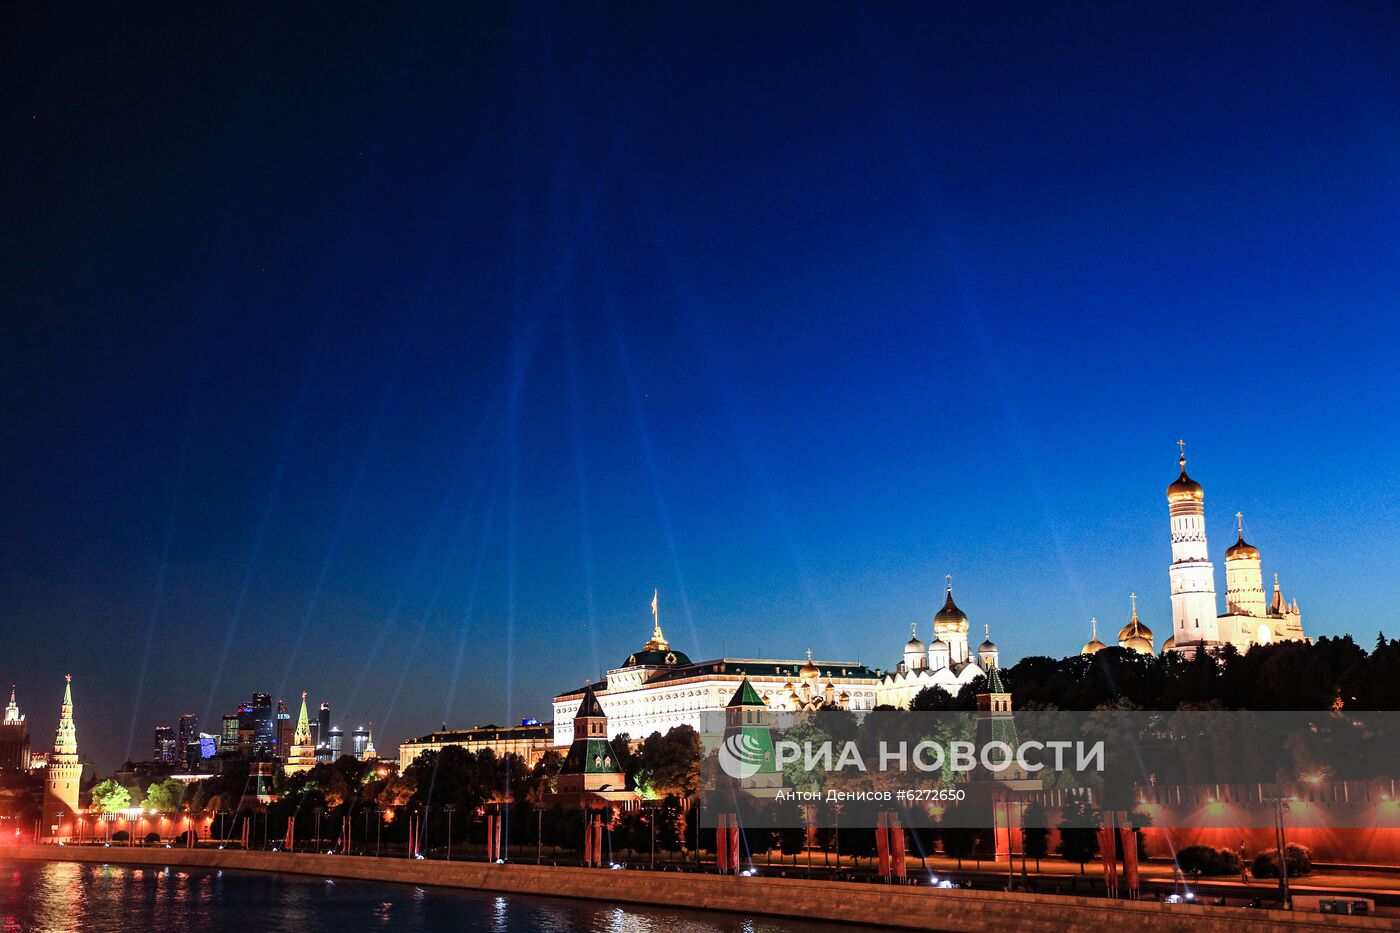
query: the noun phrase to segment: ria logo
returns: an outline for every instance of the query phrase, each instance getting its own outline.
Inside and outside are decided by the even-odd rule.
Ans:
[[[762,743],[752,735],[742,732],[736,732],[724,740],[720,746],[718,754],[720,767],[725,774],[736,780],[743,780],[754,776],[761,770],[767,757]]]

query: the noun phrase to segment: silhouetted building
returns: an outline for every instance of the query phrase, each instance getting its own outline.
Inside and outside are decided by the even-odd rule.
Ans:
[[[276,750],[278,757],[285,761],[290,753],[294,728],[289,711],[284,701],[279,699],[277,705],[276,723],[277,727]]]
[[[330,738],[331,727],[329,702],[321,702],[316,722],[311,724],[313,745],[317,762],[324,763],[331,761]]]
[[[9,703],[0,722],[0,771],[28,771],[31,765],[31,753],[30,740],[25,717],[20,711],[16,699],[15,689],[13,685]]]
[[[241,712],[223,714],[221,722],[220,745],[220,752],[230,752],[237,749],[239,741],[239,730]]]
[[[364,759],[365,751],[369,741],[369,731],[363,726],[358,726],[352,734],[352,747],[351,754],[358,759]]]
[[[253,740],[253,751],[259,754],[276,754],[277,732],[276,719],[271,696],[264,693],[253,693],[251,705],[254,731]]]
[[[337,726],[333,726],[329,729],[327,746],[329,753],[329,760],[334,760],[339,758],[343,751],[343,746],[344,732]]]
[[[200,737],[197,718],[193,713],[185,713],[179,718],[177,730],[177,757],[180,764],[192,768],[196,766],[201,759],[200,748]]]
[[[176,748],[175,731],[173,727],[166,725],[159,725],[155,727],[153,753],[153,760],[161,764],[176,764]]]

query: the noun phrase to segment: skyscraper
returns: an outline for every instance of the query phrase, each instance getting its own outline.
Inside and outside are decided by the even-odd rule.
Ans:
[[[187,712],[179,717],[177,732],[177,757],[178,763],[187,768],[195,768],[201,760],[199,742],[200,736],[198,728],[198,721],[195,714]]]
[[[3,720],[0,724],[0,771],[26,771],[30,766],[31,754],[30,739],[25,718],[17,705],[15,688],[13,684],[10,700],[3,713]]]
[[[263,754],[271,754],[275,752],[277,739],[276,720],[271,695],[263,693],[253,693],[251,706],[254,726],[253,747],[255,752]]]
[[[290,713],[284,701],[279,699],[277,703],[276,724],[277,729],[276,740],[276,755],[285,761],[289,756],[293,738],[293,725]]]
[[[65,687],[59,723],[56,730],[54,748],[46,767],[45,788],[41,834],[49,839],[58,836],[64,820],[71,818],[78,808],[80,780],[82,769],[78,754],[71,687],[71,675],[66,675]]]
[[[330,748],[331,723],[330,718],[330,703],[322,702],[319,708],[317,721],[313,726],[313,736],[317,761],[325,763],[333,760]]]
[[[342,753],[344,733],[338,726],[333,726],[329,729],[328,736],[329,736],[328,745],[330,760],[334,761],[340,757]]]
[[[221,721],[220,744],[221,751],[230,752],[237,750],[239,742],[240,722],[240,712],[223,714]]]
[[[359,726],[352,732],[352,749],[351,754],[358,759],[362,759],[369,739],[369,731],[363,726]]]
[[[176,760],[176,748],[175,731],[173,727],[166,725],[157,725],[155,729],[153,756],[153,760],[165,764],[174,764]]]

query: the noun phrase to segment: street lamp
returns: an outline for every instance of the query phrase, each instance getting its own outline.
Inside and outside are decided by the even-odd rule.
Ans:
[[[452,818],[456,808],[456,804],[444,804],[442,808],[447,815],[447,834],[446,857],[447,862],[451,860],[452,824]]]
[[[1269,797],[1264,800],[1273,805],[1274,825],[1279,862],[1280,893],[1283,909],[1287,910],[1291,909],[1288,877],[1286,833],[1284,823],[1285,814],[1290,810],[1288,798],[1278,797]]]

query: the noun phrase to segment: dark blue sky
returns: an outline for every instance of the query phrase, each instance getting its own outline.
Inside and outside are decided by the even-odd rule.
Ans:
[[[1400,11],[1392,3],[1182,5],[639,6],[247,7],[194,11],[6,6],[0,31],[0,308],[0,681],[17,681],[40,748],[48,748],[64,671],[74,673],[81,745],[104,767],[150,752],[151,728],[189,710],[214,719],[254,690],[329,700],[345,727],[373,719],[381,751],[434,726],[547,715],[550,695],[620,661],[647,636],[653,585],[672,641],[693,655],[838,656],[890,667],[914,619],[927,629],[949,572],[977,632],[986,621],[1007,658],[1076,651],[1094,614],[1113,631],[1134,591],[1159,641],[1168,630],[1166,488],[1184,435],[1219,562],[1238,510],[1313,634],[1399,632],[1400,438],[1395,428],[1400,387]]]

